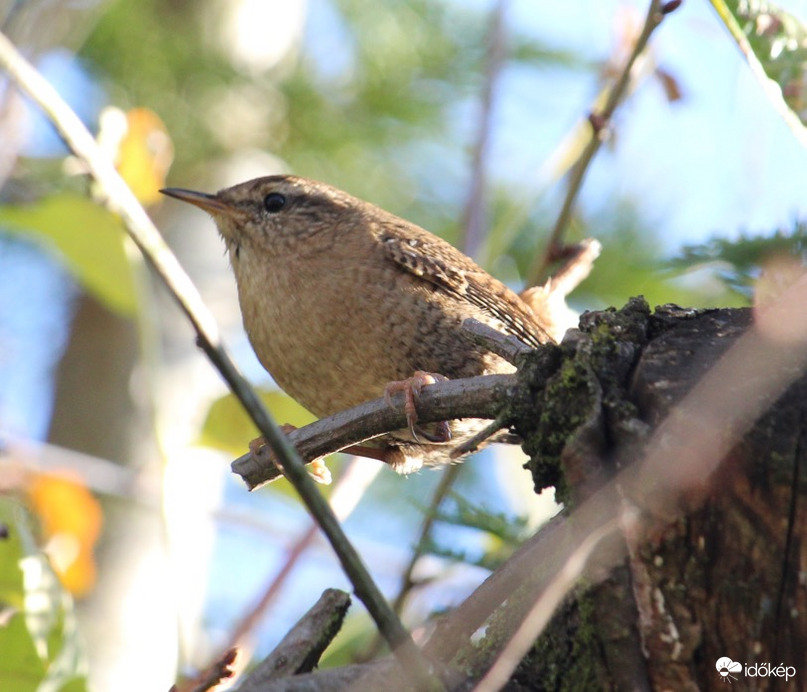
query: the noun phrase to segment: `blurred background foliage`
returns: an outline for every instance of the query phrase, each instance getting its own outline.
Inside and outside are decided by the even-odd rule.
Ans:
[[[4,80],[0,90],[0,424],[5,443],[0,463],[0,652],[2,690],[87,689],[116,689],[166,688],[179,672],[191,674],[232,642],[264,655],[325,588],[347,583],[283,480],[249,497],[227,474],[227,459],[244,452],[253,430],[193,345],[193,334],[141,265],[114,217],[93,204],[94,188],[43,122]],[[1,28],[49,76],[102,141],[165,233],[219,319],[243,369],[266,390],[266,401],[279,421],[304,424],[306,414],[275,389],[252,355],[240,325],[233,285],[211,223],[200,214],[158,201],[163,182],[210,191],[260,174],[287,171],[331,182],[464,246],[462,220],[470,207],[481,211],[485,233],[474,254],[492,273],[519,288],[561,207],[565,175],[591,132],[585,115],[613,79],[637,34],[644,3],[534,5],[517,2],[318,0],[298,2],[152,0],[69,3],[56,0],[0,1]],[[721,196],[697,189],[698,160],[675,169],[674,126],[696,145],[720,139],[696,123],[729,127],[714,111],[689,122],[704,98],[696,83],[703,70],[721,80],[718,57],[689,66],[673,48],[675,40],[728,46],[734,71],[741,59],[731,42],[750,41],[749,59],[776,80],[787,103],[800,114],[804,79],[804,28],[797,17],[767,3],[713,2],[715,13],[689,2],[661,27],[594,167],[566,237],[571,242],[594,236],[605,246],[594,272],[571,298],[577,310],[616,306],[641,293],[653,304],[747,305],[772,258],[804,264],[804,229],[790,208],[768,200],[769,228],[716,227],[711,208],[738,206],[793,174],[794,164],[743,171],[747,179]],[[463,466],[444,505],[429,504],[441,474],[431,471],[404,480],[370,462],[334,461],[329,498],[385,592],[393,598],[419,544],[402,616],[420,637],[431,615],[457,603],[555,508],[551,497],[534,498],[517,449],[487,451]],[[351,620],[328,656],[334,665],[366,651],[374,632],[357,605]],[[671,209],[694,201],[696,229],[668,223]],[[737,138],[726,146],[757,161],[754,142]],[[776,105],[769,120],[750,122],[749,131],[776,129]],[[479,134],[486,108],[490,116],[487,145]],[[418,534],[425,517],[435,519],[432,531]],[[777,136],[792,150],[796,132]],[[762,101],[750,80],[738,86]],[[485,183],[471,193],[473,172]]]

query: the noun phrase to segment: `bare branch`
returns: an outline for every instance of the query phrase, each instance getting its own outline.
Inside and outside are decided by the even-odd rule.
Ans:
[[[459,459],[464,456],[474,452],[486,441],[495,435],[501,430],[507,426],[506,417],[502,414],[491,423],[463,442],[453,449],[450,455],[452,459]]]
[[[183,681],[170,687],[170,692],[209,692],[234,677],[233,665],[237,657],[237,649],[231,648],[222,653],[212,664],[193,679]]]
[[[498,0],[491,13],[490,25],[487,42],[487,51],[483,89],[480,107],[480,114],[477,133],[473,148],[470,183],[462,220],[460,227],[464,237],[460,247],[470,256],[474,256],[482,243],[485,211],[485,194],[487,163],[493,109],[495,98],[495,90],[500,76],[505,54],[505,33],[504,18],[507,0]]]
[[[388,406],[383,398],[368,402],[314,422],[290,433],[289,439],[307,463],[390,431],[406,428],[402,393],[392,397],[394,407]],[[512,396],[517,380],[516,375],[490,375],[435,383],[423,389],[418,402],[418,417],[422,423],[436,422],[459,418],[497,418],[502,407]],[[232,462],[232,471],[240,476],[251,490],[280,477],[280,472],[273,463],[254,458],[253,454],[246,454]]]
[[[462,335],[485,350],[495,353],[512,364],[517,364],[518,358],[532,349],[514,335],[507,335],[473,318],[469,318],[462,323]]]
[[[424,555],[428,545],[430,535],[436,519],[437,513],[443,501],[465,466],[457,464],[443,467],[441,477],[432,494],[429,504],[424,513],[424,519],[416,542],[409,561],[403,572],[398,593],[393,602],[394,609],[400,616],[409,594],[418,585],[413,576],[415,568],[420,559]],[[371,644],[360,655],[360,660],[371,660],[377,655],[382,643],[380,637],[376,636]]]
[[[327,589],[316,603],[295,625],[286,635],[274,650],[247,676],[238,687],[243,692],[260,692],[268,682],[311,671],[317,664],[321,655],[340,630],[350,604],[350,596],[345,592],[335,589]]]
[[[282,433],[255,392],[238,370],[221,341],[216,322],[193,284],[138,201],[78,117],[54,89],[19,52],[4,34],[0,33],[0,64],[23,91],[45,112],[74,154],[83,161],[98,186],[100,200],[110,210],[120,215],[128,233],[147,259],[196,330],[198,343],[242,404],[283,465],[285,473],[310,511],[316,518],[338,557],[345,572],[393,651],[400,657],[405,671],[427,689],[432,686],[429,668],[412,640],[370,576],[360,557],[344,533],[337,519],[305,469],[293,446]]]
[[[668,3],[663,3],[659,0],[651,0],[643,28],[615,83],[608,93],[602,110],[590,114],[589,119],[592,131],[591,138],[572,169],[565,198],[562,207],[547,243],[545,252],[536,258],[528,272],[526,284],[528,287],[540,284],[549,266],[553,262],[562,243],[562,239],[571,220],[576,200],[589,166],[604,140],[614,112],[627,91],[630,84],[635,64],[645,49],[652,34],[673,7]]]

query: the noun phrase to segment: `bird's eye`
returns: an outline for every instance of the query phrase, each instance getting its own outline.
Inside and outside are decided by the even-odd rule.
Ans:
[[[264,206],[267,212],[272,213],[276,213],[282,210],[286,203],[286,197],[282,194],[274,192],[267,195],[264,199]]]

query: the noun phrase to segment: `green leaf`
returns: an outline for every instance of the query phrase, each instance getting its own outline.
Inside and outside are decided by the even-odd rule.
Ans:
[[[758,65],[768,77],[780,87],[785,102],[804,124],[807,120],[807,83],[804,78],[807,65],[807,28],[795,17],[774,4],[766,1],[752,2],[745,0],[712,0],[712,4],[753,69]]]
[[[682,272],[709,266],[715,270],[717,277],[721,280],[732,290],[750,300],[752,296],[755,283],[766,260],[779,256],[793,257],[804,263],[807,258],[807,224],[797,222],[790,231],[779,230],[775,232],[754,235],[742,234],[739,238],[729,240],[717,237],[701,244],[686,246],[681,250],[680,254],[669,261],[667,266],[674,271]]]
[[[261,435],[234,395],[229,393],[212,402],[198,439],[199,444],[215,448],[237,457],[247,453],[249,443]],[[317,419],[313,415],[283,392],[276,390],[258,390],[258,394],[276,421],[281,425],[286,424],[301,427]],[[296,500],[299,496],[285,478],[280,478],[264,489],[275,494],[280,494]],[[338,472],[341,454],[330,457],[328,465],[332,472]],[[327,499],[334,486],[320,486],[320,490]]]
[[[14,531],[15,513],[22,510],[7,498],[0,497],[0,526],[8,533],[7,537],[0,539],[0,610],[9,607],[19,609],[23,608],[23,576],[19,566],[19,562],[23,555],[19,533]]]
[[[72,600],[60,584],[47,559],[36,546],[31,516],[21,504],[8,496],[0,497],[0,521],[8,535],[0,541],[0,653],[0,688],[5,692],[55,692],[60,691],[83,692],[87,689],[84,677],[86,666],[77,633]]]
[[[129,317],[136,312],[137,298],[133,271],[125,249],[121,223],[118,217],[85,198],[65,193],[44,198],[31,205],[0,205],[0,227],[16,233],[37,237],[60,252],[66,266],[80,284],[113,311]]]
[[[230,393],[213,402],[208,412],[200,434],[199,443],[225,451],[235,456],[241,455],[246,452],[249,442],[259,436],[259,432],[235,396]],[[285,394],[276,390],[270,391],[259,391],[260,397],[274,418],[281,424],[287,423],[299,427],[312,422],[315,417]]]
[[[377,637],[377,632],[366,612],[354,610],[345,620],[342,627],[322,656],[318,668],[323,669],[329,669],[356,663],[356,652],[367,651]]]
[[[0,541],[0,650],[3,654],[0,658],[0,688],[13,692],[35,690],[45,675],[45,665],[37,653],[34,641],[26,625],[25,600],[21,562],[25,554],[22,537],[25,533],[16,529],[23,518],[24,509],[6,496],[0,500],[0,522],[8,536]]]
[[[0,686],[7,692],[30,692],[37,689],[45,676],[45,669],[42,661],[37,654],[34,644],[26,626],[24,613],[20,612],[10,614],[0,613],[0,646],[4,654],[0,659]]]

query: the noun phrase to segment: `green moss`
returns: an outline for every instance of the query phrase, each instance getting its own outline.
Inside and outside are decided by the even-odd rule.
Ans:
[[[512,689],[548,690],[568,692],[580,692],[604,688],[602,682],[607,679],[607,674],[597,662],[600,658],[593,600],[586,592],[580,590],[557,611],[547,627],[521,662],[511,678]]]
[[[593,399],[590,384],[591,373],[584,364],[576,360],[565,360],[556,375],[548,383],[544,393],[544,403],[534,434],[525,439],[524,448],[531,458],[527,465],[532,473],[536,492],[553,485],[556,489],[556,496],[560,502],[567,502],[569,491],[562,469],[561,456],[568,440],[581,425],[590,409]]]
[[[581,319],[580,333],[560,346],[551,349],[555,362],[548,361],[550,351],[539,350],[524,359],[519,370],[523,391],[528,392],[511,410],[515,428],[523,440],[523,449],[530,459],[525,466],[531,471],[536,492],[554,485],[558,500],[568,504],[573,486],[587,479],[582,477],[568,478],[562,465],[562,455],[570,440],[583,436],[581,448],[591,450],[590,445],[598,443],[598,429],[619,429],[620,423],[632,421],[637,414],[637,408],[627,397],[629,377],[636,359],[646,341],[650,314],[648,304],[641,298],[634,298],[620,311],[612,309],[584,315]],[[600,425],[599,420],[606,417],[609,425]],[[585,475],[589,470],[584,468],[580,471]]]

